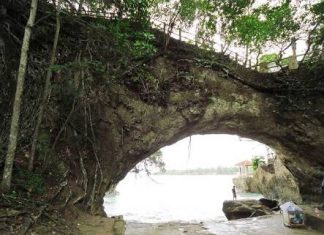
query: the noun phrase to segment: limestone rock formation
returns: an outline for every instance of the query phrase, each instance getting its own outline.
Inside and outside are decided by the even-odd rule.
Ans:
[[[253,176],[243,176],[239,177],[233,178],[233,183],[239,191],[244,192],[258,193],[259,192],[257,188],[253,187],[256,185],[251,183],[253,182]]]
[[[279,157],[277,157],[273,164],[265,165],[261,166],[254,172],[253,176],[246,177],[242,177],[234,178],[233,181],[234,185],[240,190],[244,192],[256,192],[261,194],[267,198],[272,199],[280,200],[282,202],[289,201],[293,201],[297,203],[302,203],[302,196],[300,192],[299,187],[296,180],[288,169],[284,166]]]
[[[232,220],[244,218],[255,217],[259,216],[268,215],[272,213],[272,211],[267,207],[263,205],[257,200],[237,200],[231,201],[233,200],[229,201],[224,201],[223,204],[223,211],[228,220]]]
[[[125,177],[128,172],[138,163],[166,145],[172,144],[185,137],[197,134],[234,134],[262,142],[275,150],[284,167],[277,167],[274,175],[268,173],[259,189],[266,194],[271,191],[274,198],[280,197],[296,201],[312,199],[312,195],[319,195],[319,188],[324,170],[324,98],[323,67],[308,68],[301,64],[298,70],[268,74],[250,70],[233,61],[226,55],[203,50],[191,45],[175,40],[170,40],[169,47],[164,51],[164,34],[156,33],[156,46],[159,53],[154,57],[144,61],[136,61],[123,67],[119,52],[115,53],[116,45],[110,33],[92,25],[97,25],[94,18],[80,20],[75,16],[63,15],[62,20],[62,29],[56,68],[53,78],[53,88],[42,132],[45,136],[38,150],[37,157],[44,174],[54,176],[58,185],[64,185],[58,198],[97,214],[102,208],[104,194]],[[20,139],[21,149],[27,154],[39,105],[37,96],[43,88],[43,75],[47,68],[47,58],[52,44],[50,35],[54,19],[47,12],[45,8],[43,16],[39,13],[40,20],[35,27],[30,52],[30,60],[22,112]],[[2,38],[6,46],[6,70],[0,74],[1,79],[0,122],[0,154],[5,150],[15,84],[20,45],[5,33]],[[13,35],[22,36],[20,22],[24,20],[23,13],[25,9],[7,6],[10,17],[6,21]],[[247,210],[246,215],[252,215]]]
[[[299,187],[296,181],[291,173],[281,162],[278,157],[275,161],[273,166],[262,166],[258,168],[252,178],[252,182],[251,183],[252,187],[256,188],[258,192],[267,198],[274,199],[278,199],[282,202],[289,201],[293,201],[296,203],[302,203],[302,198],[300,192]]]

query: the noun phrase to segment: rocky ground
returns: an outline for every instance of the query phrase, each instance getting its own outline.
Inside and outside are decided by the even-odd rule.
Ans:
[[[75,222],[78,231],[64,231],[63,227],[60,232],[57,230],[50,233],[47,227],[46,233],[42,233],[46,230],[33,230],[31,234],[67,234],[90,235],[173,235],[241,235],[276,235],[280,234],[291,235],[324,235],[324,210],[320,211],[319,217],[314,211],[314,207],[308,206],[304,206],[303,208],[306,213],[307,225],[305,228],[292,229],[284,226],[282,220],[282,215],[278,212],[277,214],[237,220],[220,222],[218,221],[211,221],[195,224],[175,222],[156,224],[130,222],[126,222],[126,231],[123,233],[124,222],[119,219],[103,218],[103,217],[84,215],[79,217],[79,219]]]
[[[140,223],[130,222],[132,223],[127,223],[126,235],[180,235],[184,234],[191,235],[212,235],[213,233],[208,232],[203,226],[203,224],[199,224],[179,223],[174,222],[170,223],[152,224],[144,223]]]
[[[197,234],[216,235],[274,235],[282,234],[289,235],[320,235],[324,234],[324,211],[321,211],[319,218],[315,213],[313,207],[307,206],[303,208],[307,214],[307,226],[303,228],[294,229],[283,226],[282,217],[280,213],[272,215],[230,221],[222,222],[211,221],[198,224],[169,223],[159,224],[155,224],[135,223],[133,222],[127,223],[126,235],[179,235],[186,234],[193,235]]]

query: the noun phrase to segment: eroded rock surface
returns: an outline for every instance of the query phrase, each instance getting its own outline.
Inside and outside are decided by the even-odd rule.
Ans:
[[[302,203],[302,197],[300,193],[300,189],[298,184],[296,180],[288,169],[283,165],[279,159],[276,159],[274,163],[273,167],[269,166],[259,167],[253,176],[251,184],[255,188],[263,195],[268,198],[273,199],[279,199],[283,202],[288,201],[293,201],[296,203]],[[273,170],[269,170],[269,168],[273,168]]]
[[[228,220],[234,220],[243,218],[247,218],[260,216],[272,214],[272,212],[267,206],[263,205],[257,200],[232,200],[230,201],[224,201],[223,206],[223,211],[225,215]]]
[[[113,72],[120,67],[118,54],[114,50],[116,44],[109,33],[99,27],[90,27],[95,19],[82,19],[91,23],[87,27],[75,16],[63,15],[62,20],[62,29],[57,59],[59,70],[54,73],[51,98],[42,130],[42,137],[37,155],[40,164],[47,160],[46,174],[55,176],[57,185],[67,185],[58,198],[96,213],[102,209],[103,199],[106,192],[120,181],[136,164],[164,146],[172,144],[185,137],[197,134],[235,134],[262,142],[275,150],[284,167],[278,167],[274,176],[270,174],[265,178],[264,185],[268,192],[272,191],[275,198],[292,195],[295,200],[320,200],[319,188],[324,170],[324,123],[323,68],[309,69],[302,65],[295,71],[284,71],[273,74],[260,73],[246,68],[230,60],[226,55],[209,52],[175,40],[171,40],[167,51],[162,51],[149,60],[127,66],[123,71]],[[26,85],[21,124],[20,143],[27,156],[39,105],[37,95],[42,89],[44,80],[42,76],[47,69],[46,59],[50,53],[52,26],[55,20],[46,14],[41,15],[41,7],[46,4],[43,0],[38,15],[42,20],[33,28],[33,39],[30,50],[29,72],[26,78]],[[2,96],[0,101],[1,115],[1,151],[5,151],[13,97],[20,50],[20,45],[4,33],[3,40],[6,46],[6,70],[0,74]],[[12,34],[22,37],[23,33],[20,24],[24,24],[25,9],[7,6],[11,18],[6,19]],[[157,50],[163,48],[163,34],[156,32],[156,42]],[[51,156],[43,157],[50,152]]]
[[[253,176],[246,177],[242,177],[234,178],[233,181],[234,185],[236,185],[239,190],[246,192],[257,192],[261,194],[267,198],[272,199],[280,200],[282,202],[289,201],[293,201],[300,204],[303,200],[298,183],[292,174],[283,164],[280,159],[279,155],[272,164],[260,166],[254,173]]]

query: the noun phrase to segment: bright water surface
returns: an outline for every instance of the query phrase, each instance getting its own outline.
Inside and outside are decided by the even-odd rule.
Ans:
[[[118,185],[116,189],[119,193],[113,196],[107,195],[104,201],[105,212],[110,216],[117,215],[123,215],[125,220],[132,221],[154,223],[177,221],[193,222],[208,221],[227,221],[222,211],[223,200],[232,200],[232,193],[231,189],[233,185],[232,180],[234,176],[216,175],[154,175],[150,177],[146,176],[140,176],[133,174],[128,174],[126,178]],[[259,194],[238,193],[238,199],[258,199],[263,196]]]

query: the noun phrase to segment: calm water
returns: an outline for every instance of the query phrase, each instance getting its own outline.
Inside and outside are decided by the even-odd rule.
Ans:
[[[108,195],[105,198],[104,205],[106,213],[110,216],[117,215],[123,215],[126,220],[130,221],[147,222],[152,223],[176,221],[194,222],[207,221],[225,221],[226,219],[222,211],[222,205],[224,200],[232,200],[232,194],[231,189],[233,185],[232,180],[233,176],[215,175],[200,175],[202,176],[182,175],[177,176],[171,175],[155,175],[150,178],[146,176],[137,176],[133,174],[129,174],[117,187],[118,194],[114,196]],[[256,194],[238,193],[238,199],[245,199],[250,198],[259,199],[262,195]]]

